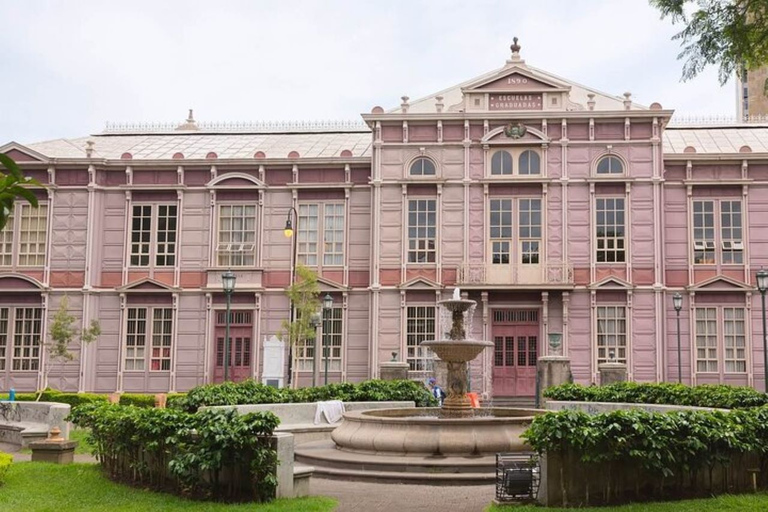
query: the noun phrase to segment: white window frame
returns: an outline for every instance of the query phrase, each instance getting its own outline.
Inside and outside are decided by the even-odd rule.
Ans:
[[[629,326],[628,307],[624,304],[601,304],[596,307],[595,316],[596,320],[595,345],[597,365],[607,362],[615,362],[627,364],[630,350],[628,331]],[[615,358],[611,359],[611,351],[614,351]],[[610,343],[610,338],[614,338],[615,343]],[[623,323],[623,329],[619,328]],[[607,315],[610,311],[612,316]]]
[[[517,177],[525,179],[532,178],[541,178],[543,175],[544,157],[540,149],[527,146],[519,147],[500,147],[494,148],[488,155],[486,175],[491,178],[498,179],[506,179],[510,177]],[[531,172],[531,161],[530,154],[536,155],[537,165],[537,172]],[[528,166],[524,173],[522,166],[522,157],[528,153]],[[503,152],[509,157],[508,161],[504,161]],[[509,163],[509,168],[504,164]],[[494,172],[497,168],[500,172]]]
[[[622,265],[628,263],[627,236],[627,196],[601,196],[595,196],[595,228],[594,235],[595,239],[594,260],[597,265]],[[607,219],[608,214],[613,214],[615,220],[610,224]],[[617,231],[612,235],[608,236],[608,227]],[[613,254],[615,259],[611,262],[607,259],[609,254]],[[600,224],[601,204],[604,220]],[[619,224],[618,219],[619,212],[624,220]],[[612,201],[613,208],[608,208],[608,201]],[[621,228],[621,236],[617,235],[618,228]],[[620,201],[621,209],[617,208]],[[602,252],[603,260],[599,259]],[[602,227],[603,234],[599,235]]]
[[[407,199],[407,218],[407,261],[409,265],[427,264],[437,264],[437,199],[431,197]],[[419,221],[421,215],[425,215],[426,223],[422,225]],[[413,213],[417,223],[411,223]],[[431,217],[433,222],[428,222]],[[411,209],[415,203],[415,209]],[[411,235],[415,232],[416,236]]]
[[[169,372],[173,366],[174,348],[174,333],[173,324],[174,320],[173,307],[165,306],[131,306],[126,309],[126,324],[123,355],[124,371],[129,372],[145,372],[158,373]],[[158,369],[153,368],[155,360],[159,362]],[[167,361],[167,368],[163,368],[163,362]],[[130,338],[134,340],[133,344],[129,345]],[[143,331],[139,328],[143,323]],[[137,342],[141,340],[141,345]]]
[[[726,307],[722,307],[723,323],[722,335],[723,341],[723,368],[725,373],[732,374],[747,374],[747,347],[748,345],[746,332],[747,328],[747,310],[743,307]]]
[[[627,174],[627,164],[622,158],[615,154],[603,154],[595,161],[594,170],[594,176],[606,177],[623,176]],[[600,172],[600,167],[603,162],[608,162],[607,172]],[[619,163],[621,170],[619,171],[614,170],[614,163]]]
[[[173,268],[178,264],[180,231],[179,226],[179,215],[178,202],[137,202],[131,204],[129,231],[127,235],[129,240],[128,266],[132,268],[147,268],[151,267],[164,268]],[[141,228],[137,233],[149,233],[148,241],[142,239],[134,242],[134,222],[136,209],[149,207],[149,230]],[[160,225],[163,218],[168,219],[174,219],[175,228],[171,229],[160,229]],[[161,216],[161,208],[175,209],[175,216]],[[141,256],[147,256],[147,263],[142,265]],[[172,238],[172,240],[162,240],[165,238]],[[173,250],[168,250],[171,245]],[[144,214],[142,218],[148,218]]]
[[[48,247],[48,224],[49,202],[40,201],[37,208],[26,202],[19,201],[14,204],[6,225],[0,233],[0,267],[13,267],[36,268],[45,266]],[[23,230],[25,222],[36,222],[36,230]]]
[[[406,356],[405,360],[409,365],[409,372],[418,373],[431,372],[435,354],[429,349],[419,344],[426,340],[437,339],[437,332],[439,320],[437,313],[437,306],[433,304],[407,304],[405,308],[405,340]]]
[[[720,256],[722,265],[744,265],[744,245],[743,241],[744,217],[743,204],[741,200],[736,200],[724,199],[719,201],[720,215],[720,227],[719,232],[720,234],[721,246]],[[734,205],[738,205],[738,212],[734,211]],[[733,222],[738,219],[737,223]]]
[[[256,262],[256,241],[258,214],[258,206],[254,203],[244,203],[218,203],[216,262],[218,267],[254,267]],[[225,220],[229,220],[229,228],[225,230],[223,225]],[[249,221],[252,221],[252,229],[248,229]],[[239,223],[240,227],[236,229],[234,223]],[[248,213],[252,208],[252,216]],[[236,212],[239,207],[239,214]]]
[[[691,215],[691,229],[690,234],[692,246],[691,256],[694,265],[709,266],[713,265],[740,266],[747,260],[746,247],[744,240],[744,208],[742,199],[715,199],[693,198],[690,203]],[[708,215],[711,219],[711,225],[696,227],[697,220],[702,217],[702,224]],[[703,211],[707,206],[711,206],[711,212]],[[734,212],[734,205],[738,205],[738,212]],[[700,204],[701,211],[696,211]]]
[[[694,308],[694,348],[695,368],[697,374],[715,374],[719,373],[720,365],[720,357],[718,327],[718,308],[711,306],[698,306]],[[703,318],[700,318],[700,313],[703,313]],[[700,329],[703,324],[704,328]]]
[[[323,310],[322,315],[323,320],[321,328],[322,335],[321,336],[322,342],[319,348],[321,351],[319,355],[322,367],[324,370],[326,346],[328,351],[328,370],[332,372],[342,372],[344,339],[344,318],[342,306],[335,306],[331,308]]]
[[[407,176],[419,178],[426,177],[433,177],[437,176],[437,164],[433,159],[425,156],[418,156],[408,163]],[[431,167],[431,172],[424,172],[429,170]]]
[[[296,236],[297,236],[297,261],[308,267],[341,267],[345,265],[346,217],[346,205],[344,201],[324,201],[306,202],[302,201],[297,205],[298,221]],[[336,224],[340,219],[341,227]]]
[[[38,372],[41,364],[42,330],[45,313],[44,308],[37,306],[8,306],[0,306],[0,371],[25,372]]]

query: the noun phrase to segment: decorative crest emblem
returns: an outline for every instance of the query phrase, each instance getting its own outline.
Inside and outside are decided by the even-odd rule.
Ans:
[[[505,135],[510,138],[515,139],[519,139],[523,137],[527,132],[527,128],[521,123],[513,124],[515,123],[510,123],[504,130]]]

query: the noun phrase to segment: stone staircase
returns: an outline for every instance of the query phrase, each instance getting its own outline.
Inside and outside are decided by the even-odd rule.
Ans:
[[[511,397],[495,397],[491,400],[485,401],[482,404],[483,407],[501,407],[524,408],[530,409],[535,407],[535,397],[531,396],[515,396]]]

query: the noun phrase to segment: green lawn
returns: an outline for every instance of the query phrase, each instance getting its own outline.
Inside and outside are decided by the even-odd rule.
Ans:
[[[725,495],[713,498],[681,501],[633,504],[614,507],[596,507],[572,509],[581,512],[754,512],[768,510],[768,494],[746,494],[737,496]],[[570,509],[532,506],[509,505],[503,506],[490,505],[485,512],[563,512]]]
[[[315,497],[276,501],[266,504],[243,504],[235,505],[185,500],[172,495],[144,490],[115,483],[102,476],[96,464],[75,464],[64,466],[42,463],[13,463],[8,472],[5,484],[0,489],[0,510],[34,512],[60,512],[155,511],[172,512],[176,511],[205,512],[229,511],[238,512],[323,512],[333,510],[336,504],[335,500],[323,497]]]

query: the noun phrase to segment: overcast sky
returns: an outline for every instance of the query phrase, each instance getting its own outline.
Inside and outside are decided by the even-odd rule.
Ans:
[[[101,132],[106,121],[181,121],[192,107],[198,120],[222,121],[353,119],[377,105],[389,108],[399,105],[403,93],[417,99],[504,65],[513,36],[518,35],[526,63],[616,96],[631,90],[635,101],[647,105],[656,101],[683,114],[735,113],[735,89],[732,82],[720,87],[714,69],[688,83],[680,83],[679,45],[670,38],[679,30],[650,7],[647,0],[458,0],[288,0],[208,1],[184,0],[79,1],[0,0],[0,64],[0,144],[13,140],[24,143]]]

